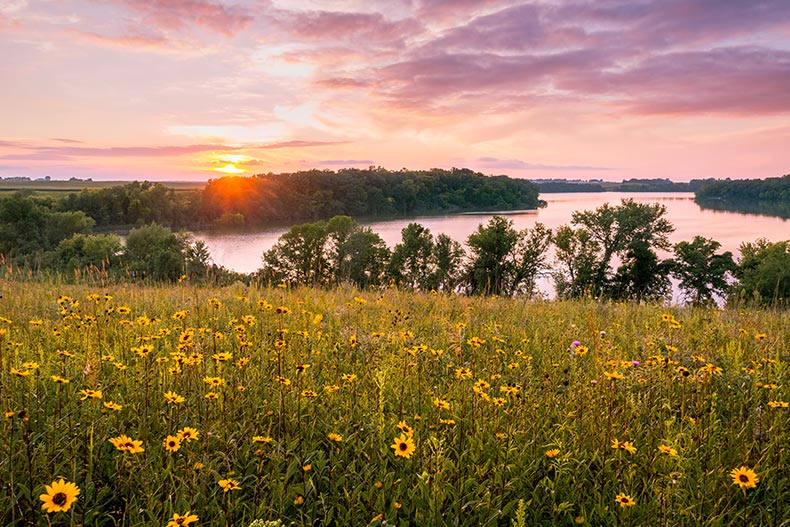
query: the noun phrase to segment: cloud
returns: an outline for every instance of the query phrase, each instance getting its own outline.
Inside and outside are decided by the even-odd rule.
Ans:
[[[376,161],[364,159],[363,160],[347,159],[334,159],[332,160],[324,160],[312,162],[305,162],[306,165],[334,167],[348,167],[360,165],[366,166],[376,166]]]
[[[368,45],[372,42],[378,44],[385,43],[390,46],[400,47],[408,36],[421,31],[421,25],[414,19],[391,20],[380,13],[369,13],[326,11],[281,12],[277,18],[280,26],[292,34],[304,39],[337,41],[348,40],[364,40]]]
[[[531,163],[516,159],[502,159],[491,157],[482,157],[474,160],[469,163],[471,166],[492,169],[540,170],[555,171],[604,171],[615,170],[614,168],[582,165],[554,165]]]
[[[141,21],[144,26],[153,26],[170,31],[183,31],[196,26],[227,36],[231,36],[244,29],[255,19],[251,10],[238,5],[230,5],[204,0],[114,0],[115,3],[137,13],[142,17]]]
[[[313,141],[291,140],[293,141],[288,141],[266,144],[247,148],[254,149],[271,149],[294,148],[325,146],[343,144],[349,143],[346,141]]]

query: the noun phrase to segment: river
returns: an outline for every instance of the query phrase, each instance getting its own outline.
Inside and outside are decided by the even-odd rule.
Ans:
[[[570,222],[573,211],[592,210],[606,203],[617,205],[623,199],[629,198],[642,203],[661,203],[667,207],[667,218],[676,228],[670,238],[673,243],[691,239],[698,234],[722,243],[722,249],[731,251],[738,258],[740,243],[763,237],[775,242],[790,238],[790,220],[767,216],[701,209],[693,200],[693,193],[607,193],[569,193],[541,194],[540,198],[548,203],[547,207],[535,211],[503,212],[513,223],[515,228],[524,229],[540,222],[552,229]],[[238,272],[250,273],[261,267],[261,255],[270,248],[287,229],[277,228],[252,232],[235,233],[221,232],[196,232],[194,237],[205,242],[215,263]],[[390,220],[361,222],[380,235],[391,248],[401,240],[401,230],[409,223],[416,222],[428,228],[434,235],[444,233],[462,243],[482,223],[486,223],[495,213],[481,213],[415,217]]]

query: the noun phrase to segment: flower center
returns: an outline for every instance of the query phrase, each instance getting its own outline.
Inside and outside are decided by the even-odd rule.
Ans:
[[[57,492],[52,498],[53,503],[59,506],[63,506],[67,501],[67,496],[66,494],[62,492]]]
[[[744,474],[740,474],[742,475],[739,475],[739,480],[744,483],[747,483],[749,480],[748,476]]]
[[[399,444],[399,449],[402,451],[404,451],[408,449],[408,445],[404,442],[403,442]]]

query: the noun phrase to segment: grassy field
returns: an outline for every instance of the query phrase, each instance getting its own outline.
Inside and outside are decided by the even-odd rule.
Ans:
[[[24,190],[29,190],[44,194],[61,195],[65,193],[76,192],[88,189],[97,189],[124,185],[130,183],[130,181],[98,181],[76,180],[52,180],[48,181],[40,180],[23,181],[11,180],[0,180],[0,197],[4,194]],[[169,188],[177,190],[193,190],[201,188],[206,184],[202,181],[164,181],[160,183]]]
[[[4,281],[0,303],[0,407],[4,414],[0,436],[0,520],[3,525],[252,525],[452,525],[570,525],[667,526],[790,525],[790,415],[788,385],[790,330],[787,315],[761,311],[709,310],[592,302],[528,302],[509,299],[413,294],[392,290],[360,293],[354,290],[209,288],[194,285],[90,287]]]

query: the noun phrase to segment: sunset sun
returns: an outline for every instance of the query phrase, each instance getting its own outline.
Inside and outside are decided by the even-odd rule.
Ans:
[[[245,170],[238,167],[232,163],[228,163],[221,167],[217,167],[212,170],[227,174],[238,174],[245,173]]]

